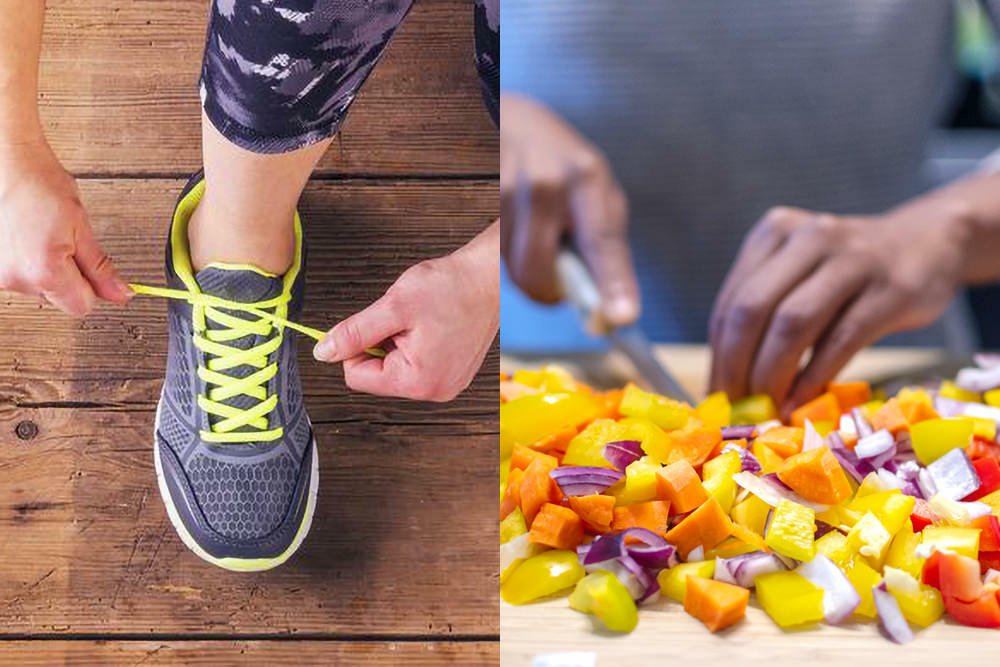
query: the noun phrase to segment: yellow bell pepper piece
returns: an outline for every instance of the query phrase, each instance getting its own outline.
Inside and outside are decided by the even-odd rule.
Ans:
[[[860,555],[868,558],[870,563],[880,569],[891,541],[892,536],[875,515],[869,511],[863,515],[862,519],[848,532],[848,541],[852,548],[857,551]]]
[[[725,513],[730,513],[737,491],[737,485],[733,480],[733,475],[741,471],[742,465],[739,454],[734,451],[729,451],[706,462],[703,466],[703,485],[707,492],[716,498]]]
[[[632,417],[645,417],[662,428],[669,430],[683,427],[691,415],[691,409],[681,403],[656,394],[645,391],[630,383],[625,389],[619,408],[620,414]]]
[[[966,402],[982,402],[979,394],[959,388],[952,380],[945,380],[939,385],[938,393],[943,397]]]
[[[754,544],[750,544],[735,537],[729,537],[714,547],[705,552],[705,559],[724,558],[731,558],[735,556],[759,550],[759,546]]]
[[[926,526],[921,533],[921,545],[930,545],[939,550],[947,549],[967,557],[978,559],[979,551],[980,529],[946,526]]]
[[[638,440],[644,452],[660,463],[665,462],[669,453],[670,441],[666,432],[647,418],[639,417],[626,417],[617,422],[621,425],[627,427],[625,435],[622,439],[627,440]]]
[[[638,620],[636,604],[623,584],[612,574],[606,571],[597,571],[586,576],[577,583],[576,587],[569,597],[569,606],[579,611],[593,614],[602,620],[608,629],[617,632],[631,632],[636,627]]]
[[[915,453],[922,464],[928,465],[956,447],[967,447],[973,432],[973,425],[971,421],[959,418],[949,419],[929,419],[912,425],[910,429],[911,441]]]
[[[598,406],[591,396],[581,393],[542,394],[524,395],[500,406],[500,460],[510,458],[514,444],[530,446],[566,426],[584,423],[593,419],[598,413]]]
[[[657,472],[663,467],[648,455],[637,460],[628,466],[625,471],[625,485],[616,493],[612,490],[612,495],[616,496],[616,506],[622,506],[635,504],[657,499]]]
[[[730,516],[735,522],[761,536],[763,536],[765,531],[767,516],[772,508],[765,502],[756,496],[751,494],[744,500],[734,506],[730,512]]]
[[[714,427],[722,428],[730,425],[731,409],[731,405],[725,392],[715,392],[706,397],[695,409],[695,413],[698,419],[702,421],[704,425]]]
[[[870,618],[875,618],[877,614],[872,593],[872,589],[881,582],[881,575],[863,560],[859,558],[855,558],[844,572],[861,597],[861,603],[853,613]]]
[[[771,395],[761,394],[744,397],[732,404],[731,413],[731,423],[735,425],[752,424],[757,424],[774,419],[779,416]]]
[[[981,417],[961,416],[956,418],[968,421],[972,423],[972,434],[989,440],[994,440],[997,432],[997,426],[994,420]]]
[[[994,389],[986,392],[983,396],[984,402],[992,407],[1000,407],[1000,389]]]
[[[854,551],[851,547],[846,536],[835,530],[824,535],[816,541],[816,550],[829,558],[839,567],[844,571],[849,566],[855,555]]]
[[[500,465],[500,497],[503,498],[506,489],[506,485],[510,469],[511,459],[507,458],[502,461]]]
[[[570,441],[562,461],[563,465],[586,466],[613,468],[612,464],[606,460],[602,454],[603,446],[609,442],[627,440],[628,427],[610,419],[596,419]]]
[[[909,591],[889,588],[889,592],[894,596],[904,617],[910,622],[921,627],[927,627],[940,619],[944,612],[944,607],[940,591],[930,586],[920,584],[918,591]]]
[[[550,550],[527,559],[516,567],[501,586],[500,592],[503,600],[510,604],[518,605],[561,592],[576,585],[586,574],[583,567],[579,563],[576,552],[567,550]]]
[[[885,491],[886,487],[876,473],[872,472],[867,475],[859,486],[855,494],[855,499],[862,498],[866,496]]]
[[[520,508],[514,508],[500,523],[500,544],[503,544],[515,538],[528,533],[528,530],[525,518]]]
[[[871,416],[886,402],[884,398],[870,400],[859,407],[866,418],[871,419]]]
[[[895,535],[887,553],[884,564],[888,567],[894,567],[907,573],[919,580],[921,578],[922,570],[925,559],[917,557],[915,552],[921,541],[921,534],[913,532],[912,523],[908,519],[901,527]]]
[[[813,623],[822,620],[824,591],[793,571],[785,571],[765,574],[756,577],[754,581],[758,601],[769,616],[782,628],[789,628]]]
[[[810,561],[815,555],[816,550],[814,538],[815,529],[815,513],[810,509],[797,503],[783,499],[775,509],[765,540],[767,546],[780,554],[802,561]]]
[[[993,514],[1000,517],[1000,490],[997,490],[979,499],[979,502],[982,502],[990,506],[993,510]]]
[[[692,575],[707,578],[713,578],[715,570],[715,560],[696,561],[679,564],[671,568],[662,570],[657,577],[661,590],[661,594],[683,603],[686,592],[687,577]]]
[[[827,420],[819,420],[812,423],[814,428],[820,436],[824,438],[832,432],[837,425],[835,422]]]
[[[915,498],[903,494],[897,488],[884,491],[872,493],[862,497],[857,497],[846,505],[849,509],[862,514],[872,512],[889,533],[893,535],[900,530],[904,523],[909,524],[909,518],[915,506]]]

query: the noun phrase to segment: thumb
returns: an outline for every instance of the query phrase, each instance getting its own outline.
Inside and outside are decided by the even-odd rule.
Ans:
[[[95,239],[89,225],[85,223],[79,225],[76,232],[76,247],[74,255],[74,259],[82,275],[90,284],[95,294],[99,297],[123,306],[133,296],[133,292],[120,277],[110,258],[101,248]]]
[[[314,347],[314,355],[318,360],[333,363],[352,358],[363,354],[366,348],[376,346],[383,341],[405,329],[405,324],[394,299],[386,294],[365,309],[342,321],[332,328],[325,338]]]

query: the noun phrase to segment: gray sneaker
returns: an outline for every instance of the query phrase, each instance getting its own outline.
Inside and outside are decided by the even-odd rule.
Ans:
[[[169,339],[166,377],[156,414],[154,452],[158,485],[171,521],[185,545],[204,560],[232,571],[261,571],[280,565],[298,549],[308,532],[315,506],[318,484],[318,460],[312,429],[304,408],[296,358],[296,334],[288,329],[278,328],[245,311],[170,300],[168,317]],[[184,189],[176,207],[166,250],[166,270],[169,287],[211,295],[296,320],[303,302],[305,253],[301,227],[296,218],[296,256],[292,268],[283,276],[275,276],[248,265],[213,264],[194,274],[187,249],[187,223],[205,188],[199,173]]]

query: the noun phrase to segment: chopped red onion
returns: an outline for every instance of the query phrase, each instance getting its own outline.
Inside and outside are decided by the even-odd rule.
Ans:
[[[855,407],[851,409],[851,415],[855,423],[857,435],[862,438],[872,434],[874,430],[862,411],[860,407]]]
[[[908,452],[913,451],[911,438],[909,433],[904,431],[899,432],[895,437],[898,452]]]
[[[722,440],[726,440],[753,439],[757,434],[757,425],[738,425],[734,426],[721,427]]]
[[[748,472],[756,474],[762,472],[762,467],[754,455],[746,448],[733,444],[728,444],[723,448],[722,453],[735,450],[739,454],[741,462],[741,471]]]
[[[962,504],[965,507],[969,514],[970,520],[991,515],[993,510],[991,506],[981,501],[962,502]]]
[[[947,418],[962,415],[982,418],[991,420],[1000,424],[1000,408],[998,408],[978,403],[966,402],[937,395],[934,399],[934,408],[942,418]]]
[[[553,469],[549,474],[551,478],[556,481],[561,491],[567,496],[582,496],[602,493],[625,476],[623,472],[606,468],[583,466],[564,466]]]
[[[824,620],[831,625],[839,625],[848,618],[861,603],[861,598],[856,589],[841,569],[825,554],[819,553],[810,561],[802,563],[798,568],[796,572],[816,586],[824,591],[823,602]]]
[[[852,451],[848,449],[831,448],[831,451],[840,464],[849,475],[859,484],[862,482],[865,477],[874,470],[868,462],[862,460]]]
[[[857,436],[857,428],[854,420],[849,413],[845,413],[840,416],[837,430],[844,434],[853,436]]]
[[[758,436],[763,433],[772,428],[779,427],[783,425],[781,421],[776,419],[772,419],[761,423],[756,425],[756,431]]]
[[[689,552],[686,560],[690,562],[696,561],[700,561],[704,560],[704,545],[698,545]]]
[[[973,358],[975,363],[981,368],[988,369],[996,366],[1000,366],[1000,354],[994,353],[976,353]]]
[[[834,450],[846,450],[847,448],[839,431],[833,431],[826,437],[825,442],[829,449]]]
[[[582,563],[584,566],[608,560],[617,559],[625,553],[623,536],[619,533],[609,533],[598,536],[591,544],[590,548]]]
[[[936,485],[932,477],[926,468],[922,468],[919,472],[917,478],[917,484],[924,498],[932,498],[937,492]]]
[[[966,452],[961,448],[955,448],[928,465],[926,469],[933,481],[937,492],[947,498],[957,501],[976,491],[981,485],[981,481]]]
[[[895,447],[895,440],[890,432],[884,429],[881,429],[869,435],[860,438],[854,448],[854,452],[860,459],[870,459]]]
[[[923,499],[924,495],[918,483],[914,479],[904,480],[900,489],[902,493],[916,498]]]
[[[607,571],[616,577],[629,592],[634,601],[640,599],[644,596],[647,589],[643,582],[638,579],[619,559],[608,559],[610,560],[601,561],[584,565],[584,570],[588,573],[592,573],[598,571]]]
[[[607,442],[602,449],[602,456],[620,471],[624,471],[626,467],[637,460],[642,456],[643,452],[640,441],[630,440]]]
[[[661,569],[675,566],[679,561],[676,554],[676,548],[659,535],[648,529],[637,527],[630,527],[621,532],[623,538],[631,537],[642,541],[644,545],[625,545],[626,552],[637,562],[644,567],[652,569]]]
[[[631,573],[642,588],[641,596],[634,598],[639,602],[643,601],[659,590],[659,585],[656,577],[647,572],[640,564],[627,554],[623,554],[618,561]]]
[[[802,448],[802,451],[806,451],[818,448],[824,445],[823,439],[816,430],[810,420],[806,419],[804,427],[804,436]]]
[[[982,393],[998,387],[1000,387],[1000,366],[994,366],[990,368],[964,368],[959,371],[956,377],[955,383],[961,388],[974,393]]]
[[[877,470],[878,469],[883,467],[888,463],[892,461],[897,454],[896,443],[894,442],[888,450],[867,460],[870,465]]]
[[[808,500],[791,490],[775,476],[771,477],[767,475],[760,477],[748,472],[741,472],[733,475],[733,480],[740,486],[746,489],[769,505],[775,507],[783,500],[789,500],[803,505],[811,509],[815,512],[825,512],[829,507]]]
[[[886,488],[886,490],[891,489],[901,489],[902,483],[894,473],[884,469],[879,469],[876,473],[882,483]]]
[[[880,618],[883,629],[889,639],[899,644],[904,644],[913,640],[914,636],[898,605],[897,601],[892,594],[888,592],[885,582],[883,581],[872,589],[873,599]]]
[[[735,584],[744,588],[753,588],[755,577],[767,573],[782,571],[788,569],[783,561],[774,555],[761,551],[755,551],[725,559],[716,558],[715,579]]]
[[[901,479],[908,480],[916,479],[921,468],[919,464],[913,459],[904,460],[900,461],[898,457],[894,461],[896,468],[894,471]]]

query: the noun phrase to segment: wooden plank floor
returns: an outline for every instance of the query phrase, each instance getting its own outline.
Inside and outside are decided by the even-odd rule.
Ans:
[[[253,575],[231,573],[208,566],[184,548],[170,526],[156,487],[151,456],[152,418],[165,364],[165,303],[140,297],[125,310],[106,307],[79,323],[25,298],[0,294],[0,608],[0,664],[331,664],[496,664],[499,651],[494,457],[499,426],[494,386],[500,360],[494,348],[474,385],[450,405],[433,405],[347,394],[338,368],[316,363],[304,342],[299,354],[306,399],[320,445],[321,483],[316,519],[302,551],[280,569]],[[496,217],[498,205],[496,134],[483,110],[472,66],[471,8],[462,0],[426,0],[415,9],[357,103],[345,129],[301,202],[311,254],[305,322],[322,328],[373,301],[409,264],[453,250]],[[198,165],[198,106],[194,89],[207,6],[205,0],[51,0],[43,72],[43,111],[54,147],[77,177],[97,233],[129,280],[161,284],[163,241],[171,208],[184,176]]]

